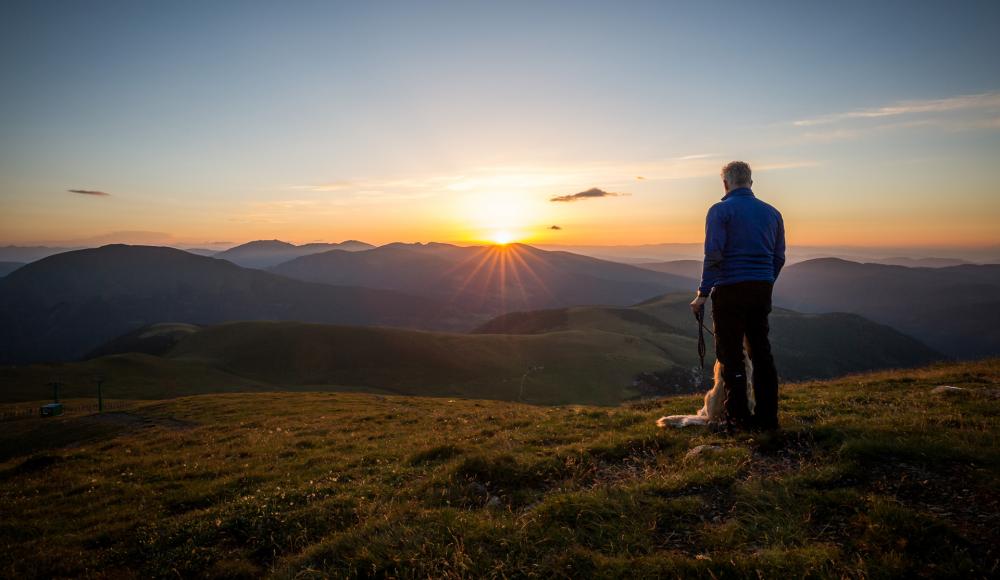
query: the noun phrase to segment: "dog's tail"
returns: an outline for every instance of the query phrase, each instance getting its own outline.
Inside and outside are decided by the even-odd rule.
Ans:
[[[663,428],[670,426],[679,428],[698,425],[706,425],[709,421],[708,416],[699,414],[697,415],[674,415],[661,417],[656,423],[658,427]]]

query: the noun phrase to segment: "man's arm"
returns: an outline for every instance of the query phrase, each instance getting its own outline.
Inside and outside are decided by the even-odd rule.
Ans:
[[[775,281],[776,281],[785,263],[785,254],[786,250],[785,235],[782,215],[779,212],[777,222],[777,229],[773,260],[774,276]]]
[[[705,296],[709,294],[721,275],[722,271],[723,252],[726,244],[726,234],[725,225],[721,216],[721,212],[718,207],[714,206],[708,212],[706,220],[706,232],[705,236],[703,274],[699,288],[699,295]]]

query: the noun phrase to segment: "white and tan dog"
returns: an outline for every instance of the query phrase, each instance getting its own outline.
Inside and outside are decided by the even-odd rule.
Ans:
[[[678,415],[664,416],[657,420],[657,426],[663,428],[668,426],[681,427],[696,425],[705,425],[709,423],[723,421],[725,414],[725,385],[721,370],[721,365],[717,360],[714,366],[714,386],[705,394],[703,407],[694,415]],[[749,357],[745,355],[746,365],[747,389],[748,406],[751,414],[753,414],[755,403],[752,378],[753,372],[753,367]]]

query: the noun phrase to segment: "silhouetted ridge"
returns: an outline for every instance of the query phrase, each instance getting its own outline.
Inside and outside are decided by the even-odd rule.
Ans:
[[[467,324],[454,310],[430,299],[405,295],[397,292],[354,287],[337,287],[299,281],[166,247],[113,245],[58,254],[27,265],[0,280],[0,363],[76,359],[113,338],[146,325],[159,322],[209,324],[237,320],[288,320],[365,325],[374,324],[447,328]]]

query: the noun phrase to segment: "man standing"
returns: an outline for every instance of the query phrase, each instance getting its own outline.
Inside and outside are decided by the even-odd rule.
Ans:
[[[773,286],[785,262],[785,243],[783,218],[775,208],[756,198],[752,190],[751,169],[747,163],[735,160],[721,169],[725,196],[709,210],[706,221],[705,256],[701,285],[691,306],[696,315],[703,312],[706,300],[711,294],[717,359],[721,364],[726,393],[726,422],[729,429],[773,430],[778,428],[778,380],[768,338],[768,316],[771,310]],[[749,414],[744,359],[744,336],[748,355],[753,365],[753,386],[756,405],[753,416]]]

